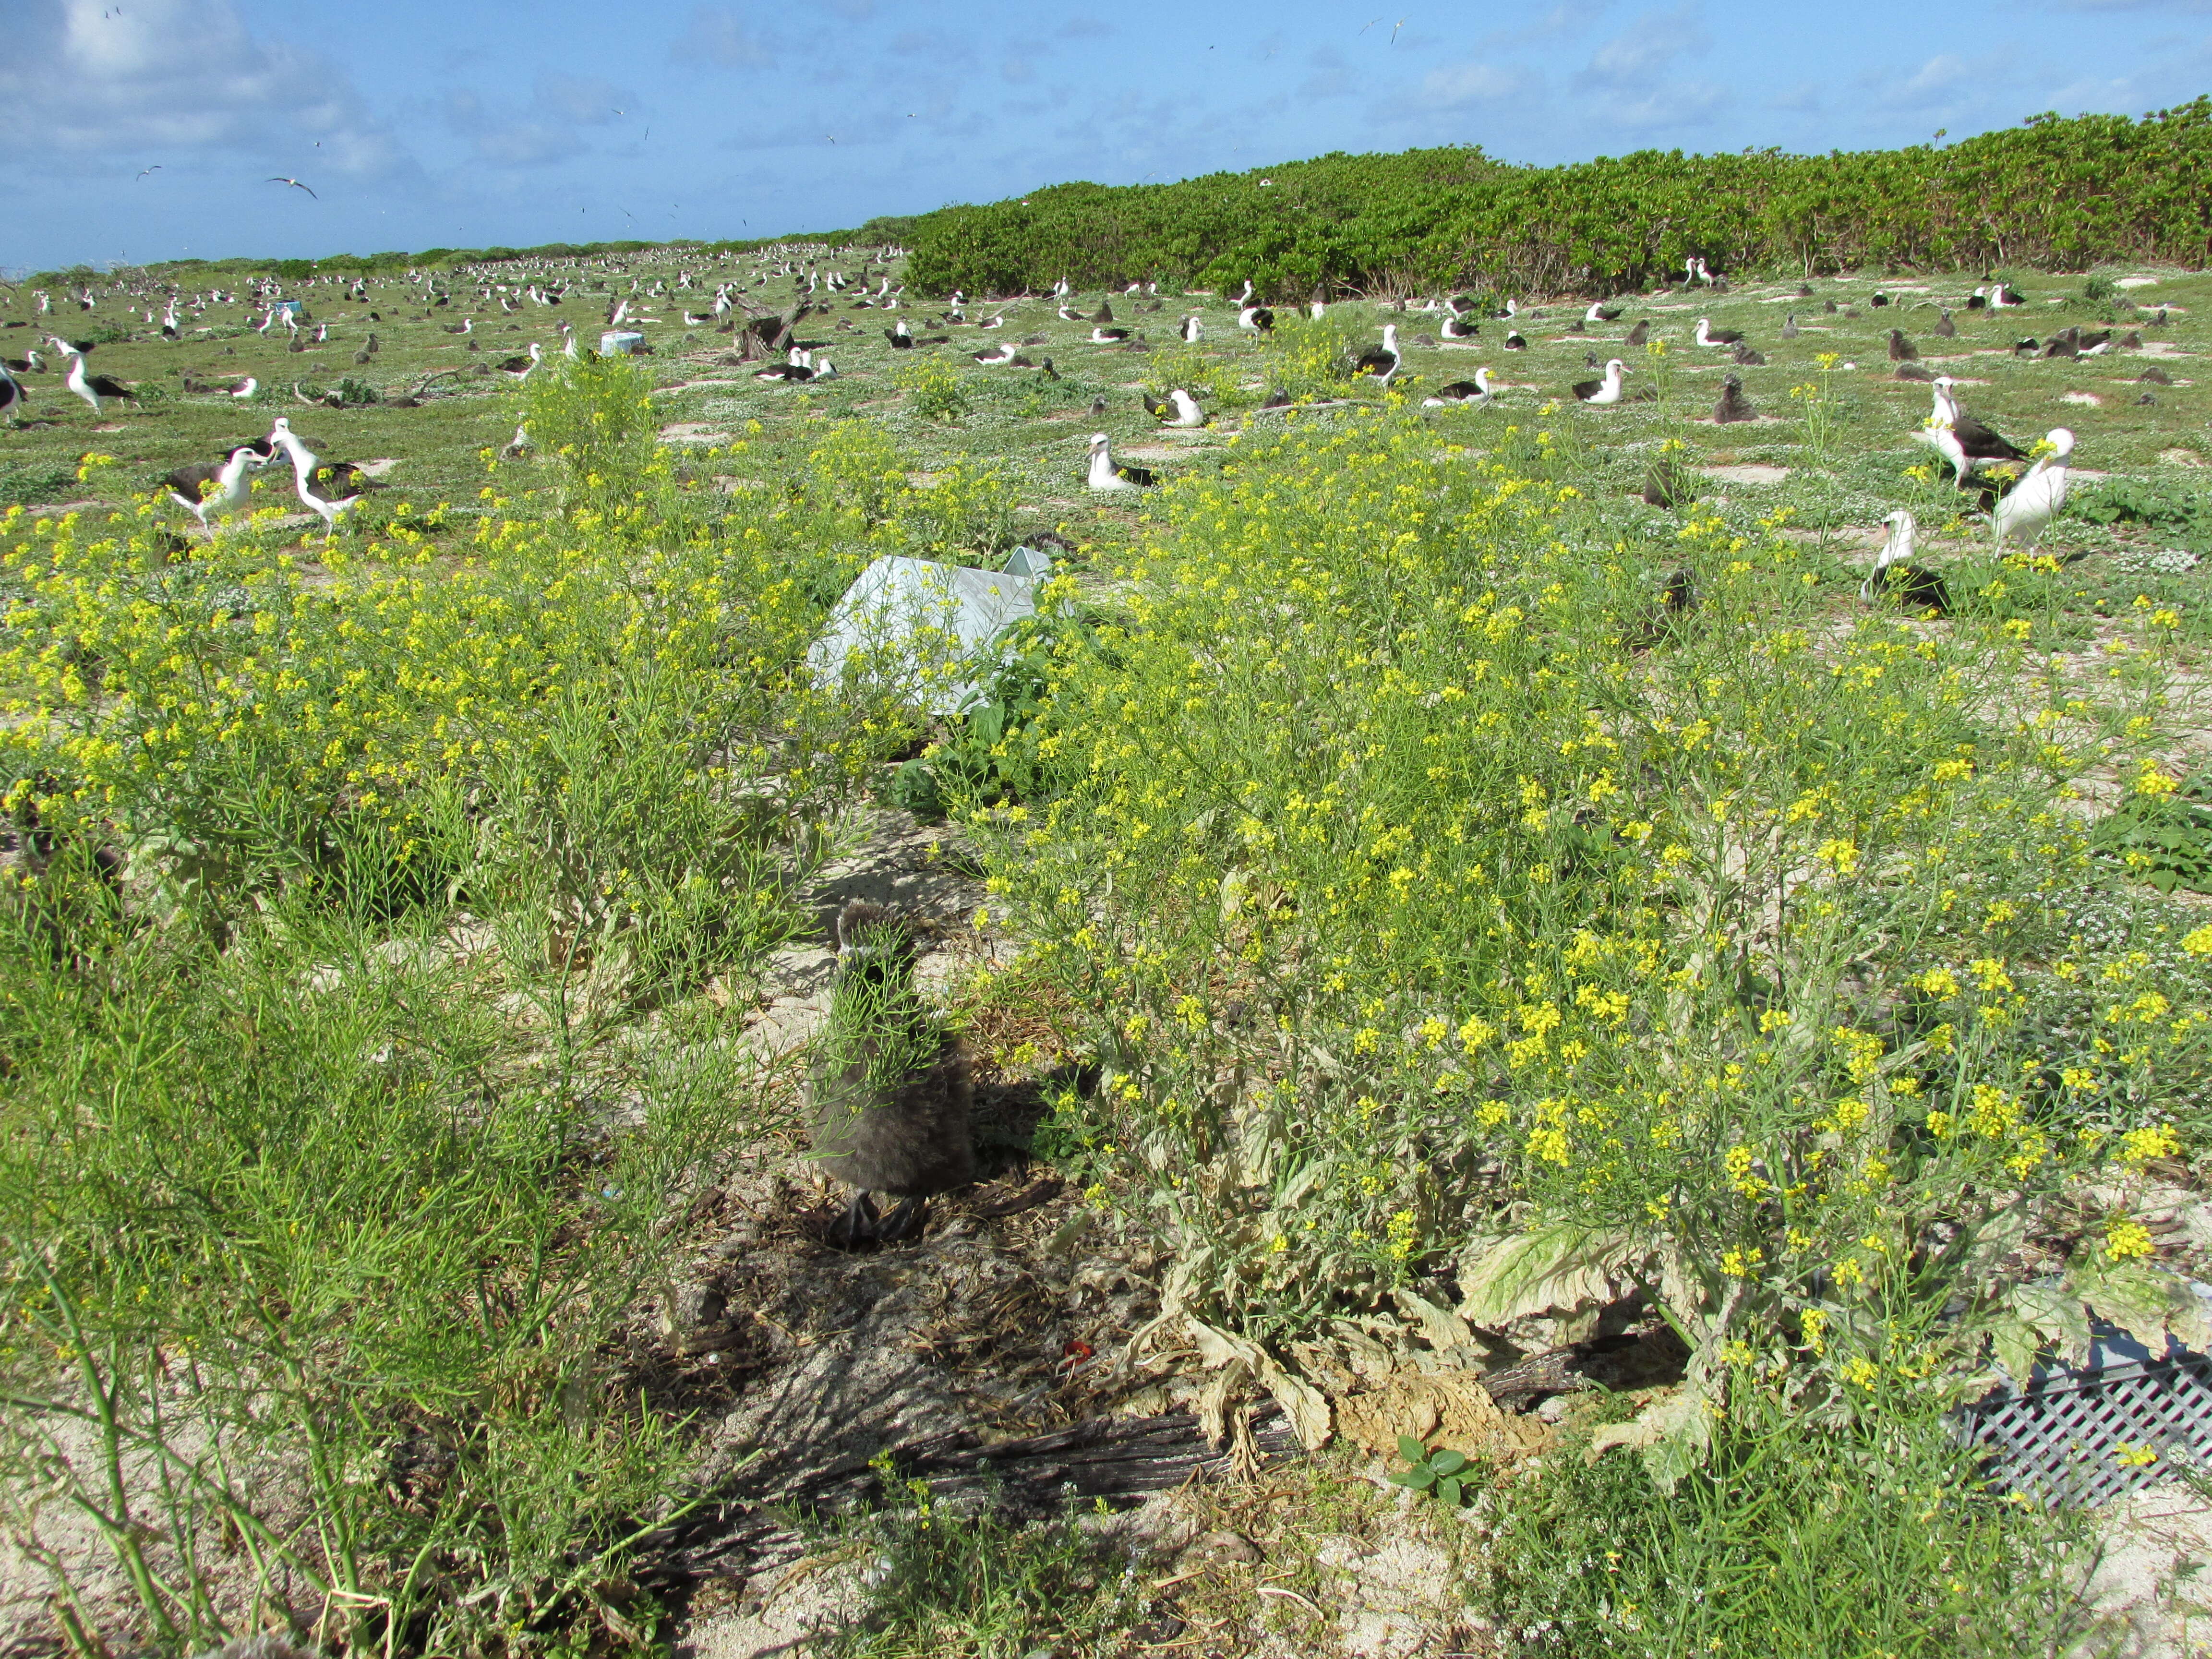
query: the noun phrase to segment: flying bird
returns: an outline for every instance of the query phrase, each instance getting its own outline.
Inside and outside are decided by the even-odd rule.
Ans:
[[[134,179],[134,183],[155,171],[163,170],[160,164],[156,165],[140,171]]]
[[[314,199],[320,199],[311,188],[295,178],[278,176],[273,176],[266,181],[283,183],[291,187],[298,188],[306,191]]]

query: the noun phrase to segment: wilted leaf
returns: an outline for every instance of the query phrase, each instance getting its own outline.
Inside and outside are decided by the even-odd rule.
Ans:
[[[1401,1306],[1420,1323],[1424,1338],[1437,1350],[1444,1351],[1473,1342],[1474,1334],[1464,1319],[1410,1290],[1399,1288],[1394,1292]]]
[[[1285,1414],[1306,1450],[1315,1450],[1326,1444],[1333,1431],[1330,1408],[1325,1397],[1307,1382],[1290,1373],[1259,1345],[1185,1314],[1185,1322],[1201,1358],[1209,1369],[1240,1363],[1248,1367]]]
[[[1611,1301],[1620,1292],[1616,1287],[1638,1247],[1630,1235],[1557,1222],[1512,1237],[1486,1251],[1462,1273],[1460,1313],[1484,1325],[1502,1323],[1529,1315]]]
[[[2171,1274],[2142,1263],[2106,1265],[2100,1262],[2089,1268],[2077,1268],[2068,1275],[2078,1297],[2096,1313],[2142,1343],[2155,1355],[2164,1353],[2168,1333],[2180,1322],[2201,1328],[2203,1322],[2203,1306],[2185,1284]]]
[[[1989,1328],[1994,1358],[2013,1384],[2023,1386],[2030,1376],[2046,1339],[2039,1330],[2021,1318],[2008,1314],[1998,1316]]]
[[[2079,1364],[2087,1355],[2091,1335],[2081,1295],[2064,1282],[2047,1279],[2026,1282],[2013,1287],[2008,1300],[2016,1316],[2057,1347],[2060,1357],[2069,1364]]]
[[[1588,1455],[1592,1461],[1615,1446],[1638,1449],[1655,1484],[1667,1492],[1700,1462],[1710,1441],[1711,1422],[1705,1389],[1687,1383],[1653,1404],[1632,1422],[1601,1426],[1592,1436]]]

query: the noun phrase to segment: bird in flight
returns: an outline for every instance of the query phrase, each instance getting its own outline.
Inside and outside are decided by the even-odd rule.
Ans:
[[[319,200],[319,198],[311,188],[295,178],[278,176],[273,176],[266,181],[283,183],[289,186],[303,190],[313,198]]]
[[[1391,38],[1391,44],[1394,45],[1397,34],[1402,28],[1406,19],[1401,18],[1394,27]]]
[[[162,170],[160,163],[142,170],[137,176],[134,182],[155,171]]]

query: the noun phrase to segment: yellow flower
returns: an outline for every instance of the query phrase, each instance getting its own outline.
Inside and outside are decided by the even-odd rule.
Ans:
[[[2139,1166],[2158,1158],[2172,1157],[2179,1151],[2180,1142],[2170,1127],[2160,1125],[2140,1128],[2130,1132],[2124,1137],[2119,1155],[2124,1163]]]
[[[2104,1248],[2105,1255],[2113,1262],[2123,1262],[2148,1257],[2154,1254],[2154,1242],[2147,1228],[2132,1219],[2115,1222],[2108,1230]]]

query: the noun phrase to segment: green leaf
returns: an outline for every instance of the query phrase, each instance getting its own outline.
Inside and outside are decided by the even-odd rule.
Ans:
[[[1437,1478],[1435,1471],[1425,1462],[1407,1471],[1402,1476],[1395,1477],[1403,1484],[1416,1490],[1427,1490],[1435,1484]]]
[[[1407,1463],[1417,1465],[1423,1463],[1427,1459],[1427,1449],[1420,1440],[1412,1436],[1401,1434],[1397,1440],[1399,1454]]]
[[[1444,1478],[1438,1482],[1436,1489],[1437,1497],[1446,1506],[1455,1508],[1460,1505],[1462,1499],[1462,1481],[1455,1476]]]
[[[1428,1462],[1440,1477],[1457,1474],[1468,1466],[1468,1459],[1465,1455],[1455,1450],[1440,1449],[1430,1455]]]

